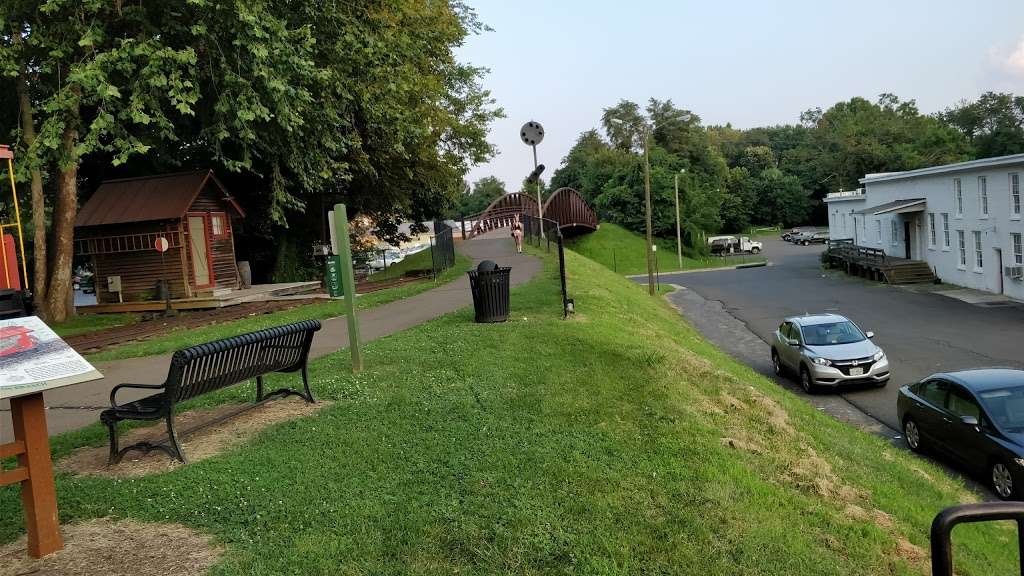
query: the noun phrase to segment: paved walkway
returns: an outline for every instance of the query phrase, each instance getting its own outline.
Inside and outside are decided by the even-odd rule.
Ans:
[[[109,405],[109,394],[112,387],[125,382],[148,384],[162,383],[166,377],[171,354],[160,355],[97,363],[97,368],[106,378],[44,393],[48,412],[48,427],[51,435],[79,428],[98,421],[99,412]],[[362,337],[365,342],[395,333],[473,304],[467,276],[463,276],[457,280],[411,297],[373,308],[357,311]],[[516,254],[513,242],[506,231],[498,230],[456,245],[458,250],[477,262],[487,259],[495,260],[499,265],[512,267],[510,282],[514,287],[531,279],[542,269],[542,261],[532,256]],[[348,346],[347,325],[344,317],[323,320],[323,329],[317,333],[311,348],[311,357],[320,357]],[[10,417],[3,414],[0,418],[0,443],[13,440]],[[0,412],[9,412],[9,405],[5,400],[0,406]],[[133,398],[127,392],[123,398]],[[147,395],[145,391],[134,397]]]

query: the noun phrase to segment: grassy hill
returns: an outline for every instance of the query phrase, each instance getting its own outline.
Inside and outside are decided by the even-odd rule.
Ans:
[[[645,251],[646,245],[645,237],[615,224],[603,223],[597,231],[572,239],[568,245],[574,251],[623,275],[643,274],[647,272]],[[683,269],[712,268],[765,260],[760,256],[738,256],[727,258],[712,257],[694,258],[684,255]],[[657,247],[658,269],[663,273],[679,270],[679,266],[675,239],[656,238],[654,242]]]
[[[213,574],[494,574],[919,575],[926,571],[929,522],[941,508],[976,497],[931,463],[836,421],[712,347],[661,300],[596,263],[568,251],[569,287],[579,313],[562,321],[556,261],[546,255],[544,277],[514,290],[509,323],[478,326],[467,309],[365,346],[366,371],[351,376],[347,356],[341,352],[312,362],[313,390],[335,403],[314,416],[279,425],[232,452],[159,475],[120,481],[60,475],[57,486],[63,521],[105,516],[183,523],[213,534],[228,552]],[[1014,574],[1016,537],[1013,527],[972,525],[955,530],[958,575]],[[18,492],[10,486],[0,490],[0,541],[11,540],[21,531]],[[58,456],[81,444],[103,445],[105,433],[96,427],[55,439]],[[238,389],[202,399],[203,404],[250,398],[250,389]]]

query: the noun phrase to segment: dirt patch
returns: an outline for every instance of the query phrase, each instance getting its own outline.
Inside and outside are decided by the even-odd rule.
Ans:
[[[32,575],[45,576],[90,576],[100,574],[107,576],[185,576],[205,573],[222,556],[223,548],[212,545],[209,538],[181,525],[144,523],[128,520],[97,519],[62,527],[65,548],[40,560],[30,558],[26,551],[26,538],[22,537],[17,542],[0,547],[0,576]]]
[[[896,539],[896,552],[899,557],[911,563],[917,564],[925,561],[929,555],[920,547],[910,542],[901,536]]]
[[[721,392],[721,398],[724,402],[728,408],[736,410],[743,410],[747,409],[747,405],[738,399],[726,392]]]
[[[872,522],[881,528],[887,530],[893,527],[892,516],[878,509],[866,510],[854,504],[849,504],[844,510],[844,514],[848,517],[859,522]]]
[[[789,423],[788,414],[779,404],[751,387],[750,392],[754,403],[760,410],[769,424],[777,431],[789,434],[796,432]]]
[[[209,409],[195,410],[176,415],[175,424],[183,451],[190,462],[194,463],[219,454],[248,440],[264,429],[274,424],[315,413],[331,403],[322,401],[311,405],[296,396],[272,401],[239,413],[248,406],[244,404],[228,404]],[[107,466],[108,446],[81,448],[57,462],[57,469],[66,472],[115,478],[134,477],[170,471],[182,465],[161,451],[153,451],[145,455],[140,451],[129,451],[118,465]],[[123,447],[142,441],[166,442],[166,425],[161,422],[156,425],[135,429],[121,436],[119,444]],[[184,430],[218,421],[193,433],[181,435]]]
[[[859,490],[844,483],[834,472],[830,464],[822,458],[810,447],[804,447],[804,454],[791,464],[786,474],[786,478],[799,487],[815,493],[827,499],[850,503],[859,500],[863,495]]]

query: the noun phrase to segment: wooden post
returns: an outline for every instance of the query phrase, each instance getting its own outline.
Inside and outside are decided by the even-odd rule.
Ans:
[[[356,296],[349,230],[346,205],[338,203],[333,208],[336,235],[337,253],[341,260],[340,264],[349,340],[349,346],[352,358],[352,373],[359,373],[363,367],[360,345],[360,337],[355,305]]]
[[[56,496],[42,391],[32,394],[10,399],[15,442],[8,444],[0,445],[0,457],[17,456],[19,467],[13,470],[0,473],[0,486],[15,483],[21,483],[21,495],[28,537],[28,553],[36,559],[62,549],[63,545],[59,527]]]

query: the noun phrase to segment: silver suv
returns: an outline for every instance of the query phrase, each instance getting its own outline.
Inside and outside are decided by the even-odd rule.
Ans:
[[[777,376],[789,371],[799,374],[801,387],[808,393],[812,393],[822,386],[834,387],[843,384],[857,384],[868,383],[882,388],[888,382],[890,374],[888,360],[883,351],[870,340],[875,335],[871,332],[864,332],[853,322],[842,316],[834,314],[819,314],[787,318],[774,333],[771,351],[772,362]]]

